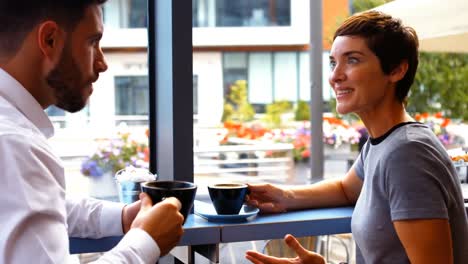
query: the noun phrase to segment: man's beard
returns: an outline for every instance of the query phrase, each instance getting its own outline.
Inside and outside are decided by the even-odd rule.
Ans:
[[[55,106],[72,113],[76,112],[84,108],[87,102],[87,97],[82,94],[86,83],[85,79],[76,62],[72,57],[69,45],[66,45],[63,50],[59,61],[55,67],[51,71],[46,78],[48,84],[53,90],[56,101]]]

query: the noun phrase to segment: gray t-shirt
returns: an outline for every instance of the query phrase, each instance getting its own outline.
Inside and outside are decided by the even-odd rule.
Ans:
[[[354,165],[357,174],[363,181],[363,188],[356,204],[352,219],[352,231],[357,247],[357,264],[411,263],[410,262],[393,226],[393,221],[409,219],[448,219],[450,224],[453,247],[454,264],[468,263],[468,223],[459,181],[454,166],[441,143],[427,126],[414,122],[409,122],[397,125],[384,135],[375,139],[371,139],[366,143]]]

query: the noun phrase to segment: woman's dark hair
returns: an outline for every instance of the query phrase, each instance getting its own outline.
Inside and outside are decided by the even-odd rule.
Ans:
[[[407,61],[408,65],[408,69],[405,75],[396,85],[396,97],[400,102],[404,102],[408,94],[410,88],[414,80],[418,64],[418,48],[419,44],[417,34],[413,28],[403,26],[400,20],[378,11],[367,11],[350,16],[336,31],[333,39],[339,36],[356,36],[363,37],[366,41],[368,47],[379,59],[382,70],[385,74],[390,74],[402,61]]]
[[[55,21],[66,29],[71,30],[76,26],[83,17],[86,9],[91,5],[95,4],[100,5],[108,0],[0,0],[0,56],[8,56],[16,53],[21,46],[28,33],[38,24],[49,19]]]

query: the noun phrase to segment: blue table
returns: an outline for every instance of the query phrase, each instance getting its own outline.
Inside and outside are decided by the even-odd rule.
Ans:
[[[267,215],[259,215],[248,221],[240,223],[211,223],[196,215],[190,215],[184,225],[185,232],[178,246],[189,246],[190,255],[193,257],[194,251],[200,253],[214,262],[218,262],[217,245],[222,243],[283,238],[285,234],[292,234],[298,237],[345,233],[351,232],[350,224],[353,207],[341,207],[335,208],[314,209],[290,212],[281,214]],[[100,239],[86,239],[70,238],[70,251],[72,254],[93,252],[101,252],[110,250],[119,242],[121,237],[112,237]]]
[[[298,237],[324,235],[343,233],[351,233],[351,216],[353,211],[353,207],[340,207],[336,208],[313,209],[289,212],[281,214],[264,215],[260,215],[250,221],[241,223],[223,224],[221,228],[221,243],[248,241],[283,238],[287,234],[291,234]]]
[[[221,242],[221,235],[220,230],[221,224],[209,222],[193,214],[189,215],[185,224],[184,225],[184,234],[179,243],[178,246],[199,245],[217,244]],[[108,251],[114,247],[121,240],[122,236],[115,236],[113,237],[107,237],[99,239],[75,238],[70,238],[70,254],[74,254],[98,252],[103,252]]]

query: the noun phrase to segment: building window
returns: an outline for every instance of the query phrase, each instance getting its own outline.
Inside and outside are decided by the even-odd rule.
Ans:
[[[116,76],[115,79],[115,107],[116,115],[143,115],[147,116],[149,113],[149,99],[148,76]]]
[[[45,111],[49,117],[64,116],[65,116],[65,111],[60,108],[57,107],[53,105],[52,105],[48,107]]]
[[[104,18],[104,22],[106,27],[113,28],[147,28],[147,0],[114,0],[107,2],[103,9]]]
[[[192,0],[193,16],[193,27],[256,27],[279,26],[291,26],[291,0],[239,0],[235,1],[229,0]]]
[[[248,66],[247,53],[243,52],[228,52],[223,54],[223,79],[224,89],[223,94],[224,98],[227,98],[230,92],[230,88],[232,84],[238,80],[248,80]]]
[[[279,101],[283,100],[292,101],[292,102],[297,101],[298,97],[297,91],[298,87],[298,65],[297,52],[274,52],[274,101]]]
[[[249,102],[254,105],[256,112],[264,112],[264,105],[268,104],[273,102],[273,69],[272,58],[273,53],[269,52],[258,52],[254,53],[249,53],[249,64],[248,73],[249,77],[248,82],[249,88],[248,92],[249,96]]]
[[[284,100],[292,102],[297,102],[298,100],[309,101],[311,96],[309,55],[307,52],[297,51],[293,52],[227,52],[223,53],[223,68],[224,98],[228,96],[230,86],[237,80],[247,80],[248,94],[248,101],[254,106],[257,113],[263,113],[266,105],[276,101]],[[322,85],[323,101],[330,101],[333,97],[333,93],[328,83],[328,78],[330,73],[327,64],[329,59],[328,52],[323,52]]]

